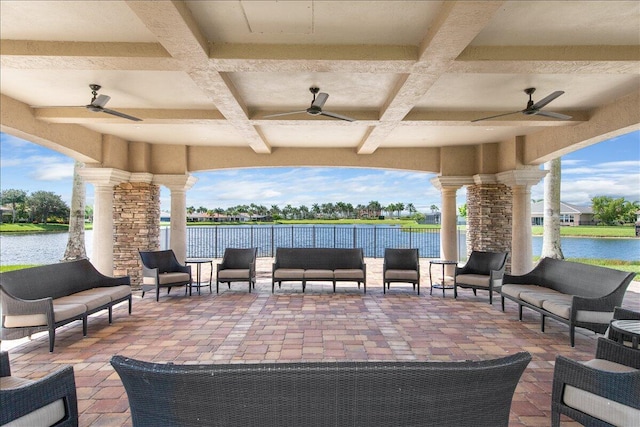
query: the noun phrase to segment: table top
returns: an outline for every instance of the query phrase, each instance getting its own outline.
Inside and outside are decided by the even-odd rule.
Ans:
[[[433,260],[429,260],[430,264],[436,264],[451,265],[459,263],[457,261],[440,259],[435,259]]]
[[[212,263],[213,261],[212,259],[200,258],[189,258],[184,262],[189,263]]]
[[[640,320],[614,320],[611,324],[612,327],[617,330],[622,332],[636,335],[640,335]]]

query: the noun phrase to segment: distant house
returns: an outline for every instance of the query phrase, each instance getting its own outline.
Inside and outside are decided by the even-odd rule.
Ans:
[[[560,224],[564,226],[591,225],[595,225],[597,222],[594,216],[593,211],[591,206],[578,206],[560,202]],[[531,206],[531,215],[532,225],[543,225],[544,221],[544,201],[533,202]]]
[[[196,212],[191,214],[187,214],[187,222],[207,222],[212,220],[210,215],[207,213],[200,213]]]

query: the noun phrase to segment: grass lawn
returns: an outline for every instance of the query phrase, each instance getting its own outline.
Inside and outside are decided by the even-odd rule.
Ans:
[[[626,225],[624,226],[578,226],[570,227],[572,226],[561,227],[561,236],[572,237],[615,237],[619,238],[624,237],[635,237],[635,225]],[[543,226],[532,226],[532,235],[543,235]]]

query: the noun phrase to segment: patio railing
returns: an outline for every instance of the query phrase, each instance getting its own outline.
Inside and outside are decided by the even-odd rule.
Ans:
[[[440,258],[440,229],[406,228],[389,226],[289,225],[247,225],[245,226],[187,226],[187,258],[221,258],[226,247],[258,247],[258,257],[273,257],[277,247],[308,247],[363,248],[365,257],[380,258],[384,256],[384,249],[388,247],[399,248],[418,248],[422,258]],[[169,227],[161,227],[161,248],[169,248]]]

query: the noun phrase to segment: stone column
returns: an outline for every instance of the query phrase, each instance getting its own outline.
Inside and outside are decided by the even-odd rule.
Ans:
[[[94,212],[93,235],[91,262],[101,274],[113,277],[114,273],[113,255],[114,239],[113,198],[115,185],[128,180],[130,173],[119,170],[106,168],[82,168],[78,172],[87,182],[94,185]]]
[[[154,183],[166,186],[171,192],[171,209],[170,232],[170,247],[174,252],[179,262],[184,263],[187,257],[187,240],[186,217],[186,191],[194,185],[197,179],[191,175],[186,174],[184,175],[157,175],[154,179]]]
[[[432,178],[431,183],[441,191],[441,219],[440,246],[441,258],[448,260],[458,261],[459,258],[457,240],[457,219],[456,196],[457,189],[471,182],[471,178],[461,177],[441,177]],[[447,266],[446,271],[446,275],[453,275],[454,266]]]
[[[523,169],[504,172],[497,175],[498,180],[512,188],[512,241],[511,270],[512,274],[517,275],[528,273],[533,268],[533,264],[531,222],[531,186],[536,184],[546,175],[547,171],[536,169]]]

